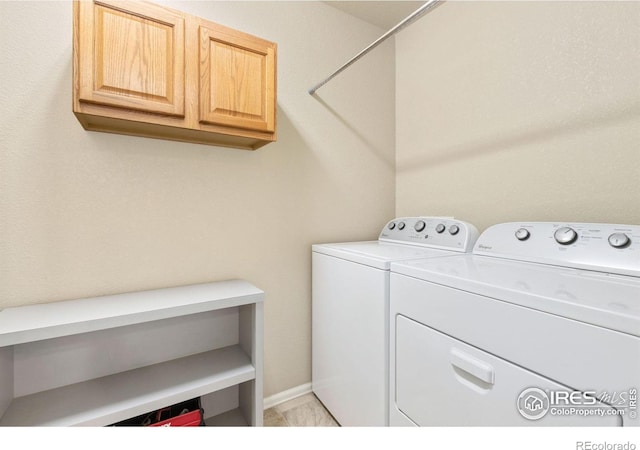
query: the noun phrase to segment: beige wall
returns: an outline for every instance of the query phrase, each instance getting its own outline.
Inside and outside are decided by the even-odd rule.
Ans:
[[[494,223],[516,220],[542,220],[640,223],[640,2],[447,2],[396,36],[397,134],[397,158],[396,215],[452,215],[470,221],[482,229]]]
[[[320,2],[169,2],[165,4],[277,42],[279,46],[278,115],[279,141],[254,152],[84,131],[71,112],[72,10],[70,2],[0,2],[0,205],[0,308],[27,304],[244,277],[266,291],[265,358],[265,392],[267,396],[310,381],[310,247],[312,243],[373,238],[394,212],[394,83],[393,44],[386,44],[319,91],[315,99],[306,90],[379,35],[381,31]]]

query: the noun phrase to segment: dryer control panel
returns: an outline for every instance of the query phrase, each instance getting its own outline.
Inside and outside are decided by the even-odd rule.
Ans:
[[[479,234],[475,226],[466,222],[449,217],[401,217],[388,222],[382,230],[379,236],[379,241],[410,244],[462,252],[470,252]]]
[[[512,222],[491,226],[480,235],[473,250],[474,254],[499,257],[510,259],[634,276],[640,277],[640,225],[579,223],[541,222]]]

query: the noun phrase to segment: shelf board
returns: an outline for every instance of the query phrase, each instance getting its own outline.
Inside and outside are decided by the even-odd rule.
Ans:
[[[255,379],[255,370],[249,358],[239,346],[235,345],[96,379],[34,394],[14,399],[0,422],[0,426],[104,426],[182,401]]]
[[[0,347],[123,326],[231,307],[264,301],[264,292],[244,280],[230,280],[219,282],[199,284],[129,293],[9,308],[0,311]]]

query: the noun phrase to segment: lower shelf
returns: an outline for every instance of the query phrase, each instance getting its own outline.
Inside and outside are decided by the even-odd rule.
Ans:
[[[249,358],[238,345],[227,347],[96,379],[34,394],[14,399],[0,421],[0,426],[105,426],[165,406],[232,386],[255,378],[255,370]]]

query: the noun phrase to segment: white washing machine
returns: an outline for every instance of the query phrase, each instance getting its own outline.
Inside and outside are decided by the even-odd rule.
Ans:
[[[531,425],[588,426],[639,426],[637,392],[640,387],[640,225],[536,223],[501,223],[489,228],[478,238],[472,254],[440,259],[391,263],[390,288],[390,396],[390,425],[395,426],[527,426]]]
[[[312,390],[334,417],[343,426],[387,426],[388,422],[389,267],[392,261],[447,257],[471,250],[478,234],[475,227],[465,222],[448,218],[413,217],[395,219],[385,225],[377,241],[354,242],[316,245],[312,246]]]

